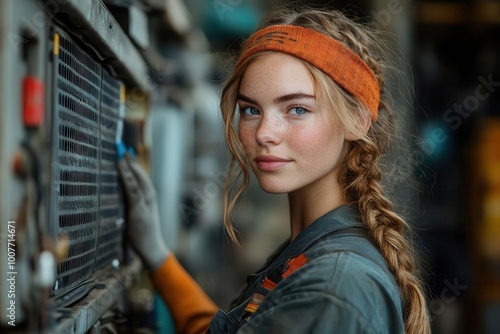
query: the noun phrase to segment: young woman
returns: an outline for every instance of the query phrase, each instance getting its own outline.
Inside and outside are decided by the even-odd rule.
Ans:
[[[307,10],[299,12],[275,13],[246,42],[233,73],[224,87],[221,98],[221,109],[225,125],[225,133],[232,157],[225,193],[225,226],[232,239],[238,241],[231,223],[231,213],[239,196],[247,185],[251,168],[263,190],[270,193],[288,193],[291,237],[253,278],[228,312],[219,310],[180,266],[159,236],[156,203],[153,186],[136,162],[128,155],[119,164],[129,201],[129,236],[133,245],[152,273],[152,281],[170,307],[178,333],[209,333],[430,333],[426,302],[416,271],[415,257],[406,236],[409,226],[395,212],[381,185],[382,174],[378,162],[388,149],[394,132],[394,121],[386,97],[383,74],[383,49],[374,33],[336,11]]]

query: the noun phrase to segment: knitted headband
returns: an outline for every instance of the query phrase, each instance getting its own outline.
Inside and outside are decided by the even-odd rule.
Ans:
[[[310,63],[327,74],[338,84],[364,103],[370,110],[372,120],[376,121],[380,96],[380,90],[374,74],[365,62],[357,55],[341,43],[334,39],[324,34],[311,29],[298,26],[286,25],[276,25],[265,28],[254,33],[243,45],[243,52],[237,64],[237,68],[251,55],[264,51],[280,51],[297,57]]]

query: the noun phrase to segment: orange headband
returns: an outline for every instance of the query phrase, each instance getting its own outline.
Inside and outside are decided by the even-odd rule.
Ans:
[[[297,57],[310,63],[327,74],[336,82],[354,96],[360,100],[369,108],[373,120],[377,120],[377,115],[380,96],[380,90],[374,74],[368,66],[360,57],[338,41],[322,33],[304,27],[288,25],[276,25],[257,31],[244,43],[243,52],[237,64],[237,68],[251,55],[264,51],[280,51]]]

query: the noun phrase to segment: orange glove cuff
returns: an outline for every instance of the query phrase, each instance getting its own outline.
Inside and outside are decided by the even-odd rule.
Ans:
[[[187,333],[191,334],[200,333],[205,333],[209,326],[211,320],[218,311],[217,307],[179,263],[173,254],[170,254],[159,269],[151,275],[153,284],[165,301],[168,306],[173,318],[177,333]]]

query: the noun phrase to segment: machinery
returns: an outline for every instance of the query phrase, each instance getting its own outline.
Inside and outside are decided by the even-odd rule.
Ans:
[[[2,332],[25,333],[102,333],[110,321],[117,328],[122,320],[119,315],[128,311],[127,291],[141,272],[141,265],[127,247],[124,237],[126,223],[125,205],[117,168],[116,143],[135,137],[123,134],[128,130],[133,134],[142,131],[143,122],[154,96],[162,89],[160,75],[165,62],[148,60],[150,22],[145,12],[152,9],[165,13],[165,1],[35,0],[6,0],[0,2],[0,184],[2,197],[0,203],[0,269],[0,327]],[[126,123],[126,115],[132,115]]]

